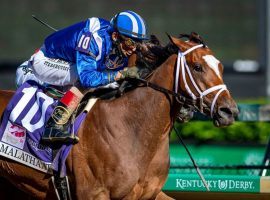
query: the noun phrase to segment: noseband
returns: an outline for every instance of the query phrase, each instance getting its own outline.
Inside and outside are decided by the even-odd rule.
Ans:
[[[177,64],[175,82],[175,93],[178,93],[179,76],[182,75],[182,77],[185,87],[186,91],[188,92],[192,99],[196,101],[196,103],[199,99],[199,108],[196,104],[195,107],[202,113],[204,113],[203,109],[205,105],[203,101],[205,96],[217,90],[218,91],[215,96],[212,102],[210,111],[211,117],[213,117],[213,113],[216,102],[220,94],[227,89],[226,85],[222,84],[214,86],[209,88],[204,91],[201,91],[201,90],[196,83],[191,73],[188,65],[186,61],[185,55],[186,55],[191,52],[198,48],[203,47],[203,44],[199,44],[201,45],[196,45],[182,53],[179,49],[178,53]],[[196,90],[199,95],[199,97],[196,96],[192,91],[186,80],[186,71],[188,75],[188,76],[191,81],[192,85]],[[180,70],[181,68],[181,72],[180,74]]]

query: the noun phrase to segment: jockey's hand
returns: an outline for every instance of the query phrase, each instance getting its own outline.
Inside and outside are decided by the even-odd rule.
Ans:
[[[139,69],[135,66],[131,67],[127,67],[120,71],[119,71],[117,75],[118,79],[119,81],[119,79],[134,78],[139,78],[139,72],[138,74]]]

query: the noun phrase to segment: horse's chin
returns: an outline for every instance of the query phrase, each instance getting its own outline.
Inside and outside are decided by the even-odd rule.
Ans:
[[[213,122],[216,127],[226,127],[233,124],[235,120],[233,117],[229,118],[214,117],[213,120]]]
[[[177,118],[180,123],[186,123],[190,121],[193,117],[194,113],[192,109],[188,107],[189,108],[187,108],[183,106],[180,110],[181,111],[177,114]]]

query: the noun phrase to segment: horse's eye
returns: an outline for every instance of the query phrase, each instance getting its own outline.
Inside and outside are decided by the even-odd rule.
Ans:
[[[202,72],[203,70],[201,65],[197,64],[195,64],[194,67],[194,71],[198,72]]]

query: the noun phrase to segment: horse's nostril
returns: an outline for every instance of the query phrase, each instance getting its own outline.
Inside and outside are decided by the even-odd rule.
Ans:
[[[237,117],[237,116],[239,113],[239,111],[237,107],[220,107],[218,110],[218,114],[222,117]]]
[[[227,107],[220,107],[218,110],[218,114],[222,117],[229,117],[234,115],[234,114],[231,108]]]

